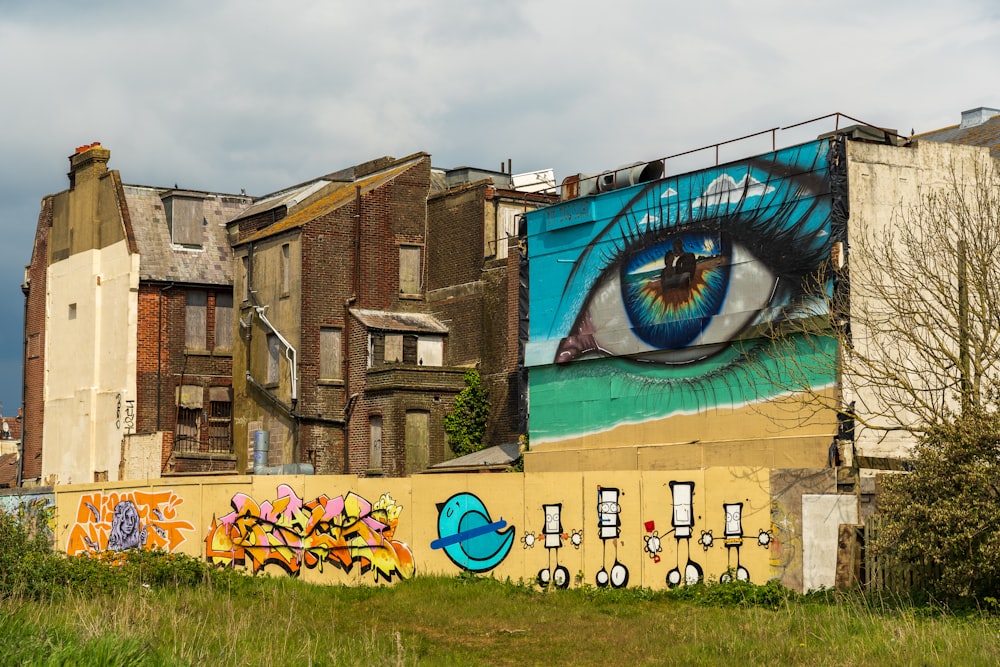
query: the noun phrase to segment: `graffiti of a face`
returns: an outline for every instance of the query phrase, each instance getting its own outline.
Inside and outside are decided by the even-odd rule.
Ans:
[[[142,548],[146,544],[147,530],[141,526],[140,518],[135,504],[129,500],[125,500],[118,503],[114,508],[111,529],[108,540],[108,550],[119,551]]]

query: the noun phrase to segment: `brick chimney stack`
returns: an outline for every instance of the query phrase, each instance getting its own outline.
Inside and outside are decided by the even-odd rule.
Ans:
[[[110,151],[102,147],[99,141],[88,145],[77,147],[74,154],[69,157],[70,165],[70,171],[68,175],[70,183],[70,189],[74,188],[78,182],[84,182],[101,176],[107,173],[107,166],[110,156]]]

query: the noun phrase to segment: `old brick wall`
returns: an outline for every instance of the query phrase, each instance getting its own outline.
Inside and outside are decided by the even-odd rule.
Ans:
[[[43,423],[44,419],[44,384],[46,327],[46,288],[49,253],[49,232],[52,222],[52,197],[45,197],[41,206],[30,264],[27,270],[29,290],[27,296],[24,329],[27,343],[24,363],[25,385],[24,389],[23,454],[23,480],[35,480],[41,477]]]

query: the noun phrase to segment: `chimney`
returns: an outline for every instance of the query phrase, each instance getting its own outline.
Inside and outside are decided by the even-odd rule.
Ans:
[[[107,163],[110,157],[110,151],[102,147],[99,141],[88,145],[77,147],[74,154],[69,157],[70,165],[70,171],[68,175],[70,183],[70,189],[74,188],[78,182],[84,182],[101,176],[107,173]]]
[[[1000,115],[1000,109],[984,107],[980,107],[962,112],[961,119],[960,129],[964,129],[978,126],[995,116]]]

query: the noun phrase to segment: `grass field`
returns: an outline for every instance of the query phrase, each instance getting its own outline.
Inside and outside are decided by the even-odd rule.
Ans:
[[[0,665],[643,665],[992,665],[1000,655],[1000,618],[980,612],[959,615],[918,607],[873,603],[859,595],[801,598],[773,587],[727,586],[694,587],[682,592],[618,591],[589,588],[553,591],[473,577],[418,577],[391,587],[323,587],[282,578],[210,583],[193,587],[144,587],[87,596],[76,593],[38,600],[16,595],[0,600]]]

